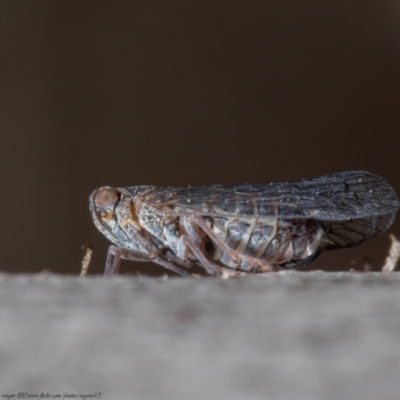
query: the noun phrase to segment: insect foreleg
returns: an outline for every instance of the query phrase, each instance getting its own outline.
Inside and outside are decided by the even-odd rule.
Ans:
[[[220,247],[223,251],[227,253],[230,258],[236,263],[240,261],[240,260],[248,262],[259,270],[259,272],[265,272],[274,271],[275,269],[265,260],[260,259],[241,254],[236,251],[232,249],[219,237],[215,233],[208,225],[202,217],[194,216],[187,217],[191,223],[196,225],[200,227],[215,244]]]
[[[190,274],[186,272],[175,266],[157,254],[146,254],[136,251],[111,245],[108,250],[107,258],[105,267],[104,276],[111,276],[119,273],[119,268],[121,259],[124,259],[134,261],[143,261],[141,262],[151,261],[156,263],[183,276],[190,276]]]
[[[106,265],[104,272],[104,276],[110,276],[119,273],[119,266],[121,262],[121,259],[139,261],[148,261],[147,257],[142,253],[120,247],[115,246],[111,245],[108,249]]]

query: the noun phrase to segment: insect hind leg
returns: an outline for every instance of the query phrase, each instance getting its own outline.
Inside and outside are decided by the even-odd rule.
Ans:
[[[202,229],[207,236],[229,256],[234,262],[245,261],[254,266],[257,272],[269,272],[277,270],[272,266],[265,260],[256,258],[239,253],[231,248],[222,240],[218,237],[215,233],[208,225],[203,218],[196,216],[187,217],[191,223],[196,225]]]
[[[299,268],[308,264],[314,261],[321,254],[320,250],[315,253],[301,260],[292,260],[292,261],[281,264],[277,267],[282,268],[294,269]]]
[[[218,274],[220,267],[208,260],[201,250],[194,242],[190,237],[186,235],[182,235],[180,238],[179,248],[181,252],[187,255],[187,250],[190,249],[193,254],[204,268],[209,275],[214,275]]]

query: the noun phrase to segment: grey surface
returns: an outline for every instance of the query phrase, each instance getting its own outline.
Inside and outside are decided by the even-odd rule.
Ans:
[[[225,280],[209,278],[193,279],[161,279],[122,277],[107,280],[97,277],[80,280],[74,277],[37,275],[27,276],[0,275],[0,383],[0,395],[25,393],[74,394],[92,394],[100,391],[103,399],[303,399],[400,399],[400,274],[396,272],[388,277],[371,273],[326,273],[318,272],[272,274],[267,276]]]

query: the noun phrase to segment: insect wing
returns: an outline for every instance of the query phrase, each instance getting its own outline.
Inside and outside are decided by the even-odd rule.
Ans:
[[[355,246],[383,232],[392,222],[399,205],[398,198],[389,184],[383,179],[369,172],[353,171],[324,176],[313,180],[288,183],[255,184],[235,185],[222,185],[176,188],[157,188],[146,195],[144,200],[147,206],[162,214],[218,216],[255,218],[259,217],[287,219],[313,219],[323,222],[326,228],[328,243],[326,249]]]
[[[327,244],[324,250],[331,250],[346,247],[353,247],[361,244],[369,239],[377,236],[384,232],[389,227],[393,221],[395,214],[382,215],[382,216],[358,219],[353,219],[348,221],[344,220],[345,221],[330,222],[325,224],[326,230],[326,236]]]
[[[146,205],[165,214],[193,214],[214,216],[279,217],[288,219],[293,218],[313,218],[325,221],[336,221],[377,216],[395,213],[399,206],[398,198],[389,184],[381,178],[371,173],[354,171],[339,173],[312,180],[288,183],[253,184],[237,185],[220,185],[178,188],[157,188],[145,197]]]

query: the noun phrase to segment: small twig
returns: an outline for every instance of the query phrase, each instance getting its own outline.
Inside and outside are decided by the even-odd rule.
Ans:
[[[392,234],[388,236],[392,241],[391,247],[390,247],[388,256],[387,257],[384,265],[382,268],[382,273],[386,275],[389,275],[396,267],[398,261],[400,257],[400,241]]]
[[[82,246],[82,250],[86,251],[85,252],[85,254],[83,258],[81,266],[81,270],[80,277],[82,278],[86,276],[93,252],[93,249],[91,245],[87,244],[86,244]]]

